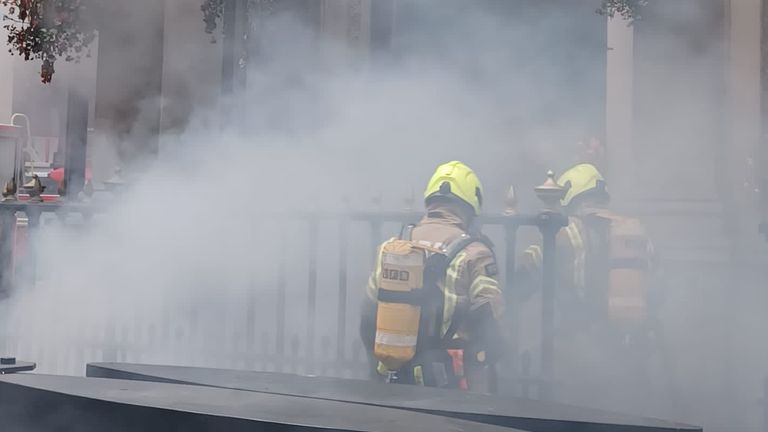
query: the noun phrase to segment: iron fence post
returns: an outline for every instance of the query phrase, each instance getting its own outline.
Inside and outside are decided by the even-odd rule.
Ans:
[[[763,406],[763,428],[764,432],[768,432],[768,376],[763,381],[763,400],[762,398]]]
[[[519,364],[518,360],[519,336],[519,330],[518,319],[519,311],[517,299],[513,292],[514,281],[514,277],[516,269],[516,247],[517,233],[518,225],[511,223],[504,224],[505,232],[505,281],[504,292],[507,305],[508,313],[506,314],[509,325],[508,337],[509,337],[507,354],[508,356],[508,364],[513,373],[517,374]]]
[[[521,356],[521,366],[522,388],[522,392],[521,396],[526,399],[530,398],[530,391],[532,378],[531,369],[531,357],[529,351],[525,351]]]
[[[245,340],[246,363],[247,367],[252,368],[255,366],[255,356],[257,352],[256,341],[257,311],[258,297],[257,292],[258,288],[256,285],[254,275],[250,275],[249,287],[246,296],[247,300],[245,321],[246,325],[245,334],[246,342]],[[266,350],[267,345],[264,345],[263,349]]]
[[[542,237],[542,320],[541,325],[542,329],[541,362],[541,375],[542,381],[539,394],[541,400],[551,400],[553,395],[553,388],[552,384],[554,368],[555,334],[554,326],[557,277],[557,261],[556,238],[561,228],[567,225],[567,217],[552,211],[544,211],[539,216],[539,227]]]
[[[277,281],[277,290],[276,333],[276,353],[278,358],[283,358],[285,353],[285,324],[286,318],[285,314],[286,302],[286,274],[285,237],[284,230],[281,230],[279,244],[279,261]]]
[[[312,362],[315,358],[315,330],[316,312],[317,290],[317,277],[318,227],[318,221],[314,218],[309,221],[309,251],[308,300],[307,308],[306,351],[307,358],[310,370]]]
[[[382,228],[380,220],[371,220],[370,222],[371,232],[370,230],[372,248],[373,250],[373,256],[371,261],[374,262],[377,258],[379,242],[381,241],[382,232]]]
[[[337,319],[337,351],[336,353],[337,361],[341,362],[345,360],[346,328],[347,310],[347,293],[348,263],[347,259],[348,255],[348,220],[344,218],[340,220],[339,245],[339,277]]]

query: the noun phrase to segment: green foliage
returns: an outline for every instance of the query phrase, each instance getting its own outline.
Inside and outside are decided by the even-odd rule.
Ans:
[[[85,8],[82,0],[0,0],[0,5],[7,7],[8,13],[3,16],[3,28],[8,32],[7,41],[11,54],[18,54],[26,60],[42,60],[41,77],[43,83],[50,83],[54,74],[56,60],[62,58],[66,61],[78,61],[85,55],[89,55],[88,47],[96,35],[95,29],[84,27],[81,15]]]
[[[224,0],[204,0],[200,10],[203,12],[203,20],[205,24],[205,29],[206,33],[211,34],[216,30],[218,21],[221,17],[223,12]]]
[[[597,11],[597,13],[606,16],[613,18],[614,16],[618,15],[630,22],[632,22],[640,18],[639,12],[641,7],[647,5],[647,0],[603,0],[601,7]]]

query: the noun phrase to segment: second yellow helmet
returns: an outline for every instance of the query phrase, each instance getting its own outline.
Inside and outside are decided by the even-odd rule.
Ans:
[[[593,192],[604,193],[606,198],[608,196],[605,187],[605,179],[593,164],[579,164],[566,171],[558,180],[558,184],[567,189],[567,193],[561,201],[561,203],[565,208],[572,203],[577,197],[581,197],[588,193]]]
[[[473,170],[462,162],[456,161],[452,161],[438,167],[429,182],[424,194],[425,200],[437,196],[448,196],[457,198],[471,206],[474,210],[476,215],[480,213],[482,202],[483,190],[481,182]]]

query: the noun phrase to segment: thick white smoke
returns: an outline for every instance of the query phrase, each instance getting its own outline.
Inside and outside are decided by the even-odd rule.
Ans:
[[[322,37],[290,14],[273,16],[260,32],[264,38],[257,64],[249,66],[247,90],[233,103],[247,127],[221,126],[217,105],[191,97],[189,122],[162,137],[164,145],[161,160],[134,169],[132,185],[115,198],[103,198],[108,211],[76,231],[51,220],[34,241],[39,258],[37,284],[22,287],[3,305],[1,331],[8,335],[5,351],[40,362],[40,372],[82,374],[85,362],[105,359],[212,366],[277,368],[276,360],[252,361],[260,353],[274,354],[280,344],[276,339],[281,264],[285,269],[286,304],[284,350],[290,354],[295,337],[301,357],[309,356],[306,338],[310,225],[290,219],[305,212],[403,209],[411,196],[419,209],[422,188],[436,164],[458,158],[477,170],[486,187],[487,211],[500,212],[508,185],[517,184],[527,210],[539,207],[529,189],[542,181],[547,168],[561,170],[577,158],[576,142],[604,126],[605,20],[593,13],[598,2],[483,1],[471,7],[460,1],[403,1],[398,11],[402,26],[393,41],[394,56],[355,57],[342,42]],[[723,305],[717,293],[732,280],[725,264],[711,270],[713,278],[699,278],[702,264],[670,259],[669,291],[663,317],[670,334],[669,346],[678,362],[661,394],[630,393],[635,389],[583,382],[579,403],[720,426],[749,417],[744,428],[755,426],[758,409],[738,410],[728,399],[749,403],[760,394],[743,376],[730,382],[727,338],[717,317]],[[658,44],[676,41],[674,59],[640,53],[638,70],[646,71],[636,90],[643,108],[638,116],[639,166],[684,179],[682,191],[712,167],[687,159],[705,133],[685,133],[702,118],[710,119],[717,101],[702,97],[693,105],[677,88],[687,70],[698,71],[697,84],[713,78],[699,68],[718,64],[722,40],[714,38],[689,47],[668,27],[660,26],[653,35]],[[313,326],[316,356],[332,358],[336,347],[339,225],[331,221],[318,223],[316,322]],[[351,225],[345,350],[348,360],[356,354],[357,305],[369,270],[374,239],[365,223]],[[195,95],[217,93],[216,83],[198,83],[195,75],[205,68],[192,56],[172,66],[177,82],[205,87]],[[527,349],[536,350],[538,307],[535,302],[523,307],[516,321]],[[662,257],[676,246],[664,230],[673,225],[665,214],[644,214],[658,235]],[[689,1],[670,27],[700,20],[702,8]],[[653,94],[683,102],[658,114]],[[682,73],[665,82],[661,67],[672,62]],[[657,193],[675,178],[650,184],[646,195]],[[752,316],[740,326],[765,329],[765,322]],[[595,356],[587,347],[572,354],[581,360]],[[169,101],[150,97],[141,103],[151,108]],[[706,227],[690,227],[693,237],[706,237]],[[383,226],[382,237],[396,233],[397,223]],[[678,189],[662,198],[679,200]],[[694,295],[697,286],[706,286],[705,295]],[[536,238],[529,231],[520,242]],[[597,370],[607,365],[596,359]]]

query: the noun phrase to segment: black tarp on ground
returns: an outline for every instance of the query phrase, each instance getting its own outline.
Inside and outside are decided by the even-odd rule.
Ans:
[[[12,364],[4,364],[0,363],[0,375],[9,374],[28,371],[33,371],[36,367],[36,363],[30,362],[18,361],[14,360]]]
[[[93,377],[113,378],[189,384],[245,390],[249,391],[355,403],[403,409],[464,419],[536,432],[562,432],[566,431],[595,432],[641,432],[702,431],[697,427],[554,403],[517,398],[504,398],[421,387],[379,384],[366,381],[260,372],[201,368],[112,363],[92,363],[87,365],[87,375]]]
[[[0,376],[0,428],[3,432],[74,431],[80,432],[175,431],[224,431],[229,432],[250,431],[303,432],[307,431],[414,432],[439,431],[508,432],[510,429],[419,413],[337,402],[218,388],[149,382],[27,374]]]

